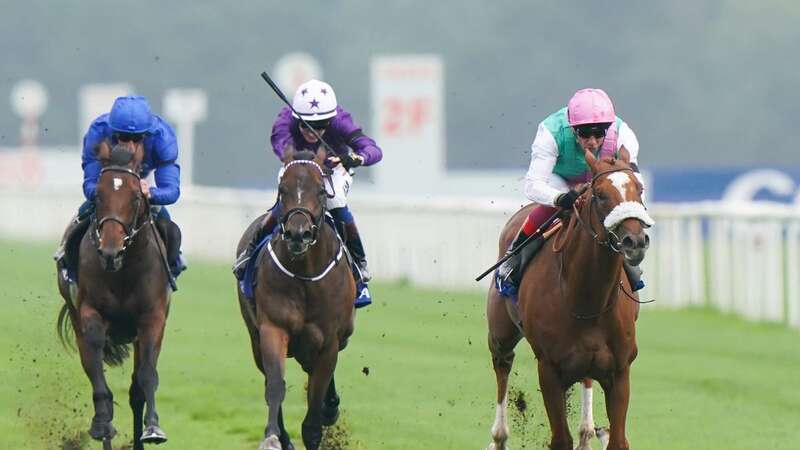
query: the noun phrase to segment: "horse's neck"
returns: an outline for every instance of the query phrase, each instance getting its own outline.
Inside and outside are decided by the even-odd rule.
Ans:
[[[622,258],[620,254],[612,251],[605,245],[599,245],[593,238],[589,231],[577,223],[574,231],[561,256],[563,265],[560,269],[560,275],[565,297],[574,304],[586,307],[577,309],[585,311],[591,311],[610,301],[616,287],[622,267]],[[592,202],[588,202],[580,209],[580,217],[594,232],[599,234],[599,240],[608,239],[604,227],[593,210]]]
[[[320,227],[316,243],[310,247],[308,251],[300,257],[293,257],[288,250],[287,244],[277,233],[274,239],[278,240],[278,245],[274,245],[278,257],[281,263],[288,269],[297,275],[308,276],[315,276],[325,268],[335,256],[339,245],[338,238],[331,227],[324,223]]]

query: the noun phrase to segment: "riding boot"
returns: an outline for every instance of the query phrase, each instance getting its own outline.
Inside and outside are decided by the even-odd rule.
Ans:
[[[357,228],[355,222],[352,222],[345,224],[345,231],[347,247],[360,273],[361,280],[365,283],[369,282],[371,278],[371,275],[368,269],[364,247]]]
[[[522,274],[527,264],[543,245],[544,241],[541,237],[537,237],[505,261],[497,270],[497,277],[506,285],[502,290],[512,295],[515,295],[521,281]],[[521,228],[518,232],[514,240],[507,253],[512,253],[522,245],[529,237]]]
[[[182,237],[180,229],[169,217],[163,215],[156,218],[156,225],[161,235],[165,242],[166,252],[166,256],[170,271],[173,277],[177,278],[182,271],[187,268],[180,253],[180,248]]]
[[[253,255],[257,246],[266,236],[272,232],[277,224],[277,215],[273,209],[263,220],[259,222],[246,247],[237,258],[233,265],[232,270],[237,279],[242,280],[247,263]]]
[[[623,264],[624,270],[628,278],[631,288],[632,292],[635,292],[643,288],[645,285],[642,279],[643,270],[638,266],[633,266],[627,263],[627,261],[623,260]]]

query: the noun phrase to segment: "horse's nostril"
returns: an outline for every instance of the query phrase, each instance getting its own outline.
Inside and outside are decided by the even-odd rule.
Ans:
[[[302,239],[305,241],[311,241],[313,237],[312,233],[308,230],[307,230],[302,233]]]
[[[629,236],[625,236],[622,241],[622,246],[625,248],[632,248],[636,245],[635,244],[634,240]]]
[[[650,240],[649,235],[645,234],[644,245],[644,247],[645,249],[649,248],[650,242]]]

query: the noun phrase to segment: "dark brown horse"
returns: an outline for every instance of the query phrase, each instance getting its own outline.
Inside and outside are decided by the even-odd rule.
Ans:
[[[505,450],[508,431],[506,415],[508,377],[513,363],[515,346],[524,335],[534,351],[538,365],[539,382],[551,429],[550,450],[572,450],[573,443],[566,417],[566,391],[576,382],[583,381],[583,407],[579,450],[591,450],[590,439],[596,435],[591,410],[591,379],[598,380],[604,390],[610,426],[610,443],[606,430],[600,438],[605,448],[616,450],[629,449],[625,428],[629,397],[629,369],[637,354],[634,326],[639,306],[623,271],[623,259],[635,266],[643,260],[649,241],[644,229],[653,223],[641,202],[642,187],[629,166],[627,152],[623,148],[621,160],[596,160],[589,151],[584,154],[593,175],[591,184],[578,201],[569,220],[552,242],[548,242],[525,269],[520,285],[518,304],[522,331],[514,324],[515,310],[510,300],[500,296],[493,285],[489,290],[487,311],[489,345],[497,382],[497,410],[489,450]],[[515,233],[533,206],[529,205],[514,215],[505,226],[500,239],[500,254],[504,253]]]
[[[98,158],[103,165],[97,185],[95,202],[96,214],[80,244],[77,290],[59,275],[58,280],[59,290],[65,301],[58,318],[58,331],[63,343],[69,330],[68,317],[75,335],[83,367],[92,385],[92,395],[95,413],[89,431],[91,438],[104,441],[104,448],[111,448],[110,441],[116,433],[113,424],[113,396],[105,380],[103,361],[112,366],[119,365],[128,355],[128,344],[134,343],[134,366],[128,400],[133,411],[134,450],[142,450],[144,443],[161,443],[167,440],[165,433],[160,429],[155,404],[155,393],[158,383],[156,368],[166,321],[171,290],[164,260],[165,248],[152,223],[149,203],[140,186],[139,168],[144,150],[141,142],[118,143],[112,151],[106,142],[98,146]],[[145,403],[147,408],[143,418]]]
[[[333,377],[339,351],[345,347],[348,337],[353,333],[355,284],[342,244],[332,227],[324,223],[326,200],[325,176],[322,167],[326,152],[294,152],[290,150],[284,156],[285,167],[280,179],[278,193],[283,213],[279,219],[280,231],[274,234],[267,248],[260,254],[255,291],[255,304],[245,296],[237,284],[241,312],[250,336],[255,363],[266,379],[265,399],[268,405],[268,421],[259,450],[294,449],[284,426],[281,407],[286,389],[284,378],[286,356],[294,357],[308,375],[307,399],[308,407],[302,426],[302,436],[306,449],[313,450],[319,449],[322,436],[322,425],[332,425],[338,416],[338,402]],[[237,254],[241,253],[254,229],[252,224],[240,241]]]

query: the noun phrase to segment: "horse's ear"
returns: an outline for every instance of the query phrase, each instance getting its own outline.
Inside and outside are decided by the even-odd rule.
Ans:
[[[109,161],[111,152],[111,147],[108,140],[102,140],[94,149],[95,156],[102,164],[106,164]]]
[[[285,147],[282,158],[281,159],[284,164],[287,164],[292,161],[294,156],[295,150],[293,145],[290,144]]]
[[[317,164],[322,165],[324,162],[327,156],[327,152],[325,148],[321,146],[320,146],[316,153],[314,160]]]
[[[621,160],[627,164],[630,164],[630,155],[627,149],[622,145],[619,151],[619,156],[620,160]]]
[[[142,140],[135,146],[132,161],[135,167],[139,168],[144,157],[144,145]]]
[[[594,155],[589,151],[588,150],[584,150],[585,159],[590,168],[593,173],[597,173],[597,164],[598,162]]]

